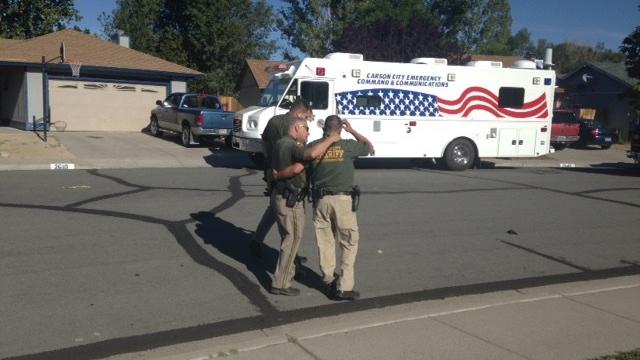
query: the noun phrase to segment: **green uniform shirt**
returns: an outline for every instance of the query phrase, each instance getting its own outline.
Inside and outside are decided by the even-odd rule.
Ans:
[[[343,139],[329,148],[325,155],[313,161],[310,168],[310,172],[311,182],[315,188],[321,188],[328,191],[341,192],[351,191],[353,185],[355,172],[354,161],[356,157],[368,155],[369,149],[368,144],[349,139],[347,140]],[[321,140],[316,140],[312,145]]]
[[[273,169],[279,171],[297,162],[304,162],[304,154],[305,148],[304,144],[297,141],[288,135],[277,141],[273,150],[273,156],[272,163]],[[282,183],[288,181],[293,185],[301,189],[306,187],[306,175],[304,171],[302,173],[293,178],[282,181],[277,181],[276,189]]]
[[[263,147],[265,159],[265,166],[267,169],[271,168],[271,159],[273,156],[273,149],[278,140],[279,140],[287,135],[290,123],[293,117],[291,113],[288,113],[280,115],[276,115],[269,120],[262,134]]]

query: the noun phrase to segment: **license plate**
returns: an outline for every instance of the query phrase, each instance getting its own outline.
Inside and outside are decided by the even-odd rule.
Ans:
[[[218,134],[222,135],[226,135],[229,134],[229,129],[219,129],[218,132]]]
[[[612,138],[610,137],[605,137],[605,141],[607,142],[611,142],[612,140]]]

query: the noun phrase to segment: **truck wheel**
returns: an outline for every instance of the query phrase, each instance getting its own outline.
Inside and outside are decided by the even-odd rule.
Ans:
[[[150,125],[150,133],[154,136],[158,137],[162,136],[162,132],[160,130],[157,118],[155,116],[151,118]]]
[[[183,125],[181,135],[181,142],[184,147],[190,147],[191,143],[191,134],[190,127],[186,125]]]
[[[264,169],[265,161],[264,155],[261,153],[250,153],[249,156],[251,161],[255,164],[258,169]]]
[[[474,147],[467,139],[455,139],[446,147],[444,159],[448,168],[455,171],[459,171],[468,169],[472,167],[476,156]]]

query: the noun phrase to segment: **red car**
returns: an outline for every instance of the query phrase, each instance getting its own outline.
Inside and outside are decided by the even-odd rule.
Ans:
[[[553,111],[551,134],[551,145],[558,150],[568,146],[580,139],[580,123],[574,112],[570,110],[562,110],[558,109]]]

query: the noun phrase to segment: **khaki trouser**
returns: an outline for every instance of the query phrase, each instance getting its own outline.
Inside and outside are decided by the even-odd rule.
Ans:
[[[324,283],[333,282],[336,265],[336,258],[335,249],[337,241],[341,248],[342,252],[340,267],[340,277],[338,283],[338,290],[345,291],[352,291],[355,285],[354,274],[355,261],[358,247],[359,236],[356,213],[352,211],[352,200],[350,195],[328,195],[319,200],[315,209],[313,219],[317,243],[319,250],[320,266]]]
[[[286,207],[286,200],[274,191],[271,196],[271,207],[276,218],[281,239],[280,251],[272,284],[273,287],[282,289],[290,287],[295,273],[295,267],[294,262],[303,234],[305,218],[305,210],[303,201],[297,202],[293,208]]]

